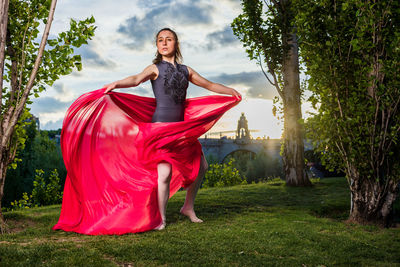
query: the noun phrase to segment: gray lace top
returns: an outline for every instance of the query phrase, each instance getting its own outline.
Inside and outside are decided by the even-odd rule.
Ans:
[[[171,122],[182,121],[184,116],[184,108],[187,90],[189,82],[189,73],[188,68],[184,65],[176,63],[174,65],[166,61],[162,61],[156,65],[159,72],[157,79],[151,81],[152,87],[157,103],[156,109],[152,118],[152,122]]]

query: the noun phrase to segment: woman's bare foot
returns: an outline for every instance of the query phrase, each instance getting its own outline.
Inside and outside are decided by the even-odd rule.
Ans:
[[[166,225],[166,223],[164,220],[160,225],[153,229],[156,230],[161,230],[165,229]]]
[[[201,223],[204,221],[202,220],[196,216],[196,215],[193,209],[189,210],[187,210],[182,207],[180,211],[180,213],[188,217],[191,221],[192,222],[197,223]]]

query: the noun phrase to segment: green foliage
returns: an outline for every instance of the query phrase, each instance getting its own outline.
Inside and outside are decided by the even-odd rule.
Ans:
[[[218,157],[216,155],[212,154],[208,154],[207,156],[206,154],[206,160],[208,164],[213,164],[218,163]]]
[[[289,26],[287,17],[279,15],[280,11],[278,7],[272,3],[267,3],[264,8],[264,1],[258,0],[242,0],[243,13],[236,18],[234,20],[231,25],[234,33],[242,43],[245,48],[249,58],[252,60],[256,60],[260,64],[263,62],[269,65],[267,66],[275,71],[281,71],[284,53],[288,48],[282,42],[282,35],[287,32],[286,30]],[[259,59],[263,55],[263,60]]]
[[[28,193],[24,192],[22,196],[22,199],[11,202],[11,208],[8,210],[12,210],[25,209],[30,208],[32,207],[32,203],[31,194],[29,197]]]
[[[44,200],[46,197],[46,188],[47,188],[45,180],[43,176],[44,172],[43,170],[36,170],[36,174],[33,183],[32,199],[34,203],[38,205],[39,204],[42,202],[44,202]]]
[[[15,170],[17,167],[18,162],[22,161],[20,153],[25,148],[25,144],[28,138],[27,129],[31,128],[36,126],[32,116],[27,109],[24,109],[18,121],[13,135],[11,139],[11,145],[16,151],[15,156],[12,162],[10,163],[9,168],[11,168]]]
[[[292,1],[273,1],[251,0],[241,0],[242,12],[239,16],[235,18],[231,24],[233,32],[241,42],[251,60],[255,60],[262,69],[269,82],[277,88],[280,93],[284,89],[283,76],[283,67],[290,48],[288,40],[290,40],[290,34],[293,30],[293,21],[295,17],[296,10],[292,6]],[[280,103],[279,97],[274,97],[272,113],[280,119],[283,119],[284,103]],[[284,94],[285,93],[281,93],[281,98]],[[285,99],[280,100],[285,101]]]
[[[312,150],[307,150],[304,152],[305,160],[306,163],[315,163],[320,162],[321,158],[320,160],[320,153],[317,152],[311,149]]]
[[[233,32],[238,38],[246,50],[248,56],[251,60],[255,60],[260,67],[264,70],[263,65],[267,65],[267,70],[276,80],[272,81],[267,77],[270,83],[278,85],[283,88],[282,64],[286,51],[290,48],[283,41],[282,36],[287,33],[288,21],[282,15],[281,10],[274,4],[270,2],[258,0],[242,0],[241,3],[243,13],[236,17],[231,24]],[[272,113],[275,116],[282,114],[283,108],[279,103],[279,97],[274,98]],[[280,120],[284,116],[278,116]]]
[[[258,153],[253,159],[247,162],[247,169],[245,173],[248,183],[257,182],[263,181],[279,177],[283,177],[283,173],[282,164],[281,160],[277,158],[273,158],[265,152]]]
[[[48,130],[46,131],[49,138],[51,139],[55,139],[56,137],[56,135],[61,135],[61,128],[57,130]]]
[[[23,99],[22,95],[30,78],[39,49],[39,45],[38,41],[41,37],[41,33],[47,21],[51,0],[9,0],[9,6],[5,58],[3,91],[0,99],[2,104],[0,112],[0,117],[5,119],[8,111],[12,114],[13,110]],[[71,18],[69,30],[60,33],[56,36],[47,40],[47,45],[43,53],[43,57],[32,88],[29,93],[26,103],[31,104],[31,97],[39,97],[39,93],[45,90],[46,86],[50,86],[63,75],[69,75],[74,69],[81,70],[81,59],[80,55],[75,54],[74,49],[86,44],[94,35],[95,27],[94,25],[95,19],[91,17],[81,21],[76,21]],[[14,151],[23,149],[26,138],[25,129],[29,109],[25,108],[22,115],[18,119],[18,123],[12,130],[13,134],[9,143],[11,147],[9,151],[11,162],[7,162],[6,165],[11,164],[10,166],[15,169],[17,165],[21,161],[18,155],[14,158]],[[3,129],[4,132],[9,129]]]
[[[234,166],[234,159],[231,159],[227,164],[223,163],[224,164],[210,164],[209,169],[206,173],[204,178],[203,185],[202,183],[203,188],[214,187],[220,187],[237,185],[241,184],[245,184],[247,183],[245,178],[246,177],[242,178],[238,170]]]
[[[230,154],[225,158],[223,162],[228,162],[233,159],[233,166],[237,169],[239,170],[240,174],[246,176],[246,174],[248,162],[253,160],[255,156],[255,153],[248,151],[243,150],[239,150]]]
[[[43,204],[44,205],[58,204],[62,202],[62,198],[63,194],[61,185],[60,184],[60,179],[56,168],[51,173],[48,180],[48,183],[46,187],[46,196],[45,200]]]
[[[55,139],[49,139],[47,131],[40,131],[34,140],[33,162],[32,166],[36,169],[43,169],[45,173],[50,173],[53,169],[57,169],[61,175],[61,177],[65,177],[66,173],[66,170],[64,165],[60,146],[57,144]]]
[[[62,199],[62,193],[60,183],[60,179],[57,170],[55,169],[52,171],[48,179],[45,179],[43,170],[36,170],[35,178],[33,182],[33,187],[32,194],[28,195],[25,191],[22,196],[22,199],[11,202],[11,207],[7,210],[16,210],[24,208],[43,206],[61,203]]]
[[[400,71],[400,1],[369,1],[353,0],[331,1],[318,1],[296,0],[296,5],[299,11],[296,20],[303,62],[307,66],[308,88],[312,93],[310,100],[317,111],[306,123],[308,137],[313,140],[313,146],[321,155],[322,162],[330,169],[339,169],[345,172],[348,178],[355,179],[359,177],[380,182],[382,186],[392,179],[400,179],[400,164],[398,160],[400,156],[400,80],[398,75]]]
[[[41,206],[61,203],[62,198],[61,187],[59,183],[60,180],[56,169],[51,172],[47,182],[44,177],[44,170],[36,170],[36,175],[33,184],[34,187],[32,193],[32,202],[36,205]]]
[[[28,136],[25,143],[25,148],[19,152],[21,160],[16,168],[7,170],[7,176],[11,179],[6,179],[4,189],[3,205],[7,207],[13,200],[21,198],[23,192],[31,193],[33,189],[33,182],[35,175],[35,170],[40,169],[44,171],[45,175],[45,179],[49,179],[50,174],[55,168],[58,171],[60,179],[59,185],[63,185],[66,177],[66,170],[64,165],[60,146],[56,144],[55,140],[49,139],[47,132],[43,130],[39,133],[34,122],[25,128]],[[52,131],[48,134],[52,136]]]
[[[248,183],[255,183],[269,180],[276,177],[283,177],[283,173],[282,162],[279,158],[273,157],[263,151],[261,153],[255,154],[251,152],[241,151],[232,154],[225,159],[229,161],[229,160],[233,159],[233,165],[239,172],[244,178],[245,176]]]
[[[17,62],[20,87],[23,90],[28,81],[30,73],[33,67],[39,47],[38,39],[40,34],[39,27],[43,28],[47,21],[51,1],[47,0],[10,0],[8,24],[8,33],[10,40],[7,46],[14,51],[13,55],[7,53],[7,60],[11,60]],[[74,68],[81,70],[81,56],[74,54],[74,48],[78,48],[94,36],[95,27],[94,24],[95,20],[93,16],[81,21],[70,20],[70,26],[69,30],[59,33],[55,38],[47,40],[47,46],[44,52],[41,65],[35,80],[35,85],[31,93],[37,97],[39,92],[45,90],[45,85],[51,85],[63,75],[67,75],[71,73]],[[11,81],[11,65],[7,63],[5,72],[7,81]]]
[[[33,152],[33,142],[37,133],[36,123],[33,119],[32,115],[25,110],[18,123],[16,128],[16,132],[12,137],[15,143],[15,139],[23,139],[23,144],[21,140],[16,152],[16,156],[13,163],[10,164],[6,174],[7,177],[13,177],[10,179],[6,179],[4,187],[4,196],[1,203],[5,206],[9,206],[11,201],[21,198],[23,192],[31,192],[32,188],[32,180],[25,181],[25,178],[31,179],[34,175],[34,168],[30,171],[28,166],[31,164],[31,156]],[[27,117],[26,113],[30,114],[28,118]]]

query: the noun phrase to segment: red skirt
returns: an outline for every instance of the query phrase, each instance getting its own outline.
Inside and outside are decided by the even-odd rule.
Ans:
[[[156,106],[155,99],[123,93],[113,92],[104,95],[104,88],[81,95],[69,108],[64,119],[61,136],[61,146],[64,162],[68,173],[65,182],[61,212],[58,223],[52,228],[92,235],[133,233],[146,231],[156,228],[161,222],[157,197],[157,164],[161,161],[168,161],[172,166],[172,176],[170,186],[170,197],[182,187],[186,188],[196,179],[199,170],[202,151],[201,146],[197,139],[211,128],[224,113],[242,100],[236,97],[218,95],[186,99],[184,121],[177,122],[150,123]]]

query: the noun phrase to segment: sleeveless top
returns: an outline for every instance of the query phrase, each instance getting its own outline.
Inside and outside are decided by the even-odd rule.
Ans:
[[[176,63],[176,66],[164,60],[156,64],[159,72],[157,79],[151,81],[152,87],[157,103],[155,111],[152,118],[152,122],[170,122],[183,121],[184,117],[184,111],[186,94],[189,83],[189,73],[188,68],[184,65]]]

